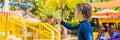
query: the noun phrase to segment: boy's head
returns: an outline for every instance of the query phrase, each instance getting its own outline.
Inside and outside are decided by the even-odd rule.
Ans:
[[[89,4],[85,3],[79,3],[76,5],[75,18],[82,20],[80,19],[86,19],[91,17],[91,6]]]

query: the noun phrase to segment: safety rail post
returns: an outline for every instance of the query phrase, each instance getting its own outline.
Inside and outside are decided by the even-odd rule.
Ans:
[[[54,31],[53,31],[47,26],[40,22],[40,24],[39,22],[41,32],[43,31],[41,30],[45,31],[49,31],[47,30],[51,31],[52,33],[51,34],[51,38],[52,36],[51,40],[54,40]],[[44,28],[47,28],[49,30],[44,29]],[[41,28],[43,27],[43,29]]]
[[[44,23],[44,24],[54,31],[54,36],[55,40],[61,40],[60,33],[60,32],[56,30],[53,26],[48,23]]]

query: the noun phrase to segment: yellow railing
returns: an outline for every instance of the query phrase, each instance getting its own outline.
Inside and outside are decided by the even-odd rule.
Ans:
[[[9,40],[10,37],[12,40],[11,36],[12,38],[13,36],[13,40],[16,40],[17,38],[23,40],[60,40],[60,33],[54,28],[52,28],[54,27],[49,24],[48,23],[36,22],[31,21],[24,18],[23,18],[16,13],[12,12],[0,12],[0,40]]]
[[[44,24],[48,26],[46,27],[48,27],[52,30],[54,31],[54,39],[56,40],[60,40],[60,32],[58,31],[52,26],[48,23],[46,23]]]
[[[54,40],[54,32],[48,27],[42,23],[40,22],[27,22],[26,24],[30,25],[37,29],[39,30],[40,34],[39,33],[40,37],[39,35],[40,39],[41,40]],[[34,34],[37,36],[35,32]],[[31,24],[32,24],[33,25],[31,25]]]

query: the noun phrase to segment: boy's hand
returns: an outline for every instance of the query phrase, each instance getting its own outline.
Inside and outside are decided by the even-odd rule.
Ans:
[[[54,21],[61,22],[61,18],[57,17],[53,18],[56,20]]]

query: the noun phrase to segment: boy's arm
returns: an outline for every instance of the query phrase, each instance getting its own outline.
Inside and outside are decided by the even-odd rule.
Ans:
[[[61,24],[66,27],[66,28],[71,30],[78,29],[79,28],[79,24],[74,26],[72,26],[69,24],[63,21],[62,20]]]

